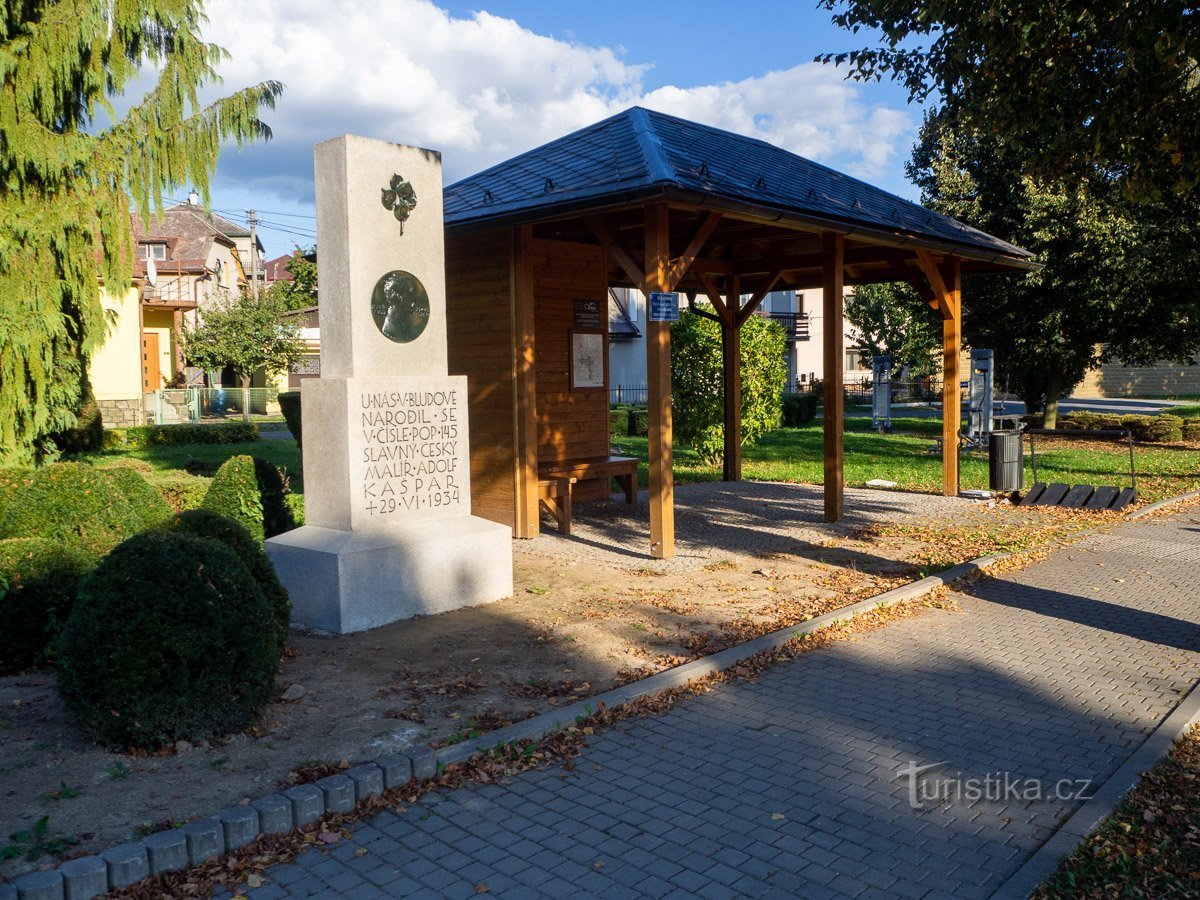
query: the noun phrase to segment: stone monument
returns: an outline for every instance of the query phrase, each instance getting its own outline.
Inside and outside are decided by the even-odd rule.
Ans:
[[[503,599],[512,593],[511,529],[471,515],[466,376],[448,376],[441,162],[436,152],[353,136],[344,136],[316,145],[315,158],[322,375],[303,381],[305,526],[267,540],[265,548],[293,602],[293,623],[334,634],[361,631],[400,619]]]

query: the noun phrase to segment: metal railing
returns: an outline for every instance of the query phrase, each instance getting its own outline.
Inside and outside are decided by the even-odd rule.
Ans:
[[[762,311],[755,311],[755,315],[761,318],[765,318],[778,324],[783,328],[786,341],[791,342],[806,341],[810,340],[810,325],[808,313],[782,313]]]
[[[646,405],[648,401],[648,387],[644,385],[640,386],[628,386],[619,385],[610,387],[610,405],[626,404],[635,405]]]
[[[249,388],[247,398],[240,387],[164,389],[145,393],[143,403],[146,424],[169,424],[213,422],[244,419],[243,412],[248,400],[249,417],[253,419],[280,415],[277,388]]]
[[[920,403],[929,404],[940,403],[942,399],[942,382],[940,378],[928,378],[912,381],[891,381],[891,403]],[[862,380],[846,381],[844,385],[844,394],[848,402],[870,405],[872,401],[873,382],[869,378]],[[796,384],[797,393],[813,393],[821,395],[823,390],[822,382],[818,380]]]

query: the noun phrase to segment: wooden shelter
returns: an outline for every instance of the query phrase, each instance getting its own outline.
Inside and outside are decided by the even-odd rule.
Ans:
[[[607,305],[610,285],[680,293],[709,300],[722,327],[726,410],[725,478],[740,478],[740,328],[771,290],[823,287],[824,337],[825,517],[835,522],[843,513],[843,286],[898,280],[912,285],[942,315],[945,374],[943,492],[957,494],[962,274],[1032,268],[1031,254],[1009,243],[767,143],[640,108],[633,108],[445,188],[450,373],[469,376],[472,496],[475,513],[511,525],[519,538],[539,531],[539,502],[548,475],[581,460],[601,460],[609,454],[607,368],[601,383],[572,381],[572,355],[597,340],[575,336],[598,333],[607,360]],[[666,559],[674,553],[670,343],[669,324],[647,321],[651,554]],[[573,484],[576,499],[610,492],[606,474]],[[584,300],[602,310],[598,328]]]

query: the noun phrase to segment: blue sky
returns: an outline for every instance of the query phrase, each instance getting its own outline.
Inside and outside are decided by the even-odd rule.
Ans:
[[[347,131],[442,150],[447,183],[637,103],[761,138],[913,198],[902,172],[923,111],[907,105],[903,90],[890,83],[860,85],[843,81],[844,72],[810,62],[818,52],[861,47],[870,37],[841,32],[832,25],[827,12],[797,3],[717,4],[612,0],[603,4],[512,0],[477,3],[437,3],[425,0],[260,0],[250,19],[241,0],[209,0],[207,38],[227,48],[233,57],[222,69],[224,91],[273,77],[287,86],[278,108],[264,117],[276,132],[273,142],[224,152],[214,184],[213,208],[235,220],[251,207],[260,211],[269,256],[314,242],[311,156],[313,143]]]

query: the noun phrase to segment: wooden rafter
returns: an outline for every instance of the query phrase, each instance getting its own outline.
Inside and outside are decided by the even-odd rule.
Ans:
[[[606,249],[611,257],[615,260],[633,284],[644,290],[647,281],[645,268],[628,248],[607,221],[598,216],[584,216],[583,221]]]
[[[711,236],[723,217],[720,213],[712,212],[707,215],[699,224],[691,236],[682,254],[671,261],[669,268],[669,280],[673,288],[688,271],[698,256],[700,251]]]
[[[738,310],[736,320],[739,327],[752,315],[766,297],[778,283],[784,274],[781,270],[775,270],[765,284],[755,291],[746,305]]]
[[[933,297],[943,318],[949,318],[954,315],[951,304],[950,293],[940,270],[931,253],[925,250],[917,250],[916,257],[917,264],[928,281],[933,293]]]
[[[734,323],[734,316],[726,304],[716,284],[710,276],[699,272],[697,276],[705,290],[705,292],[717,313],[721,322],[731,327]]]

